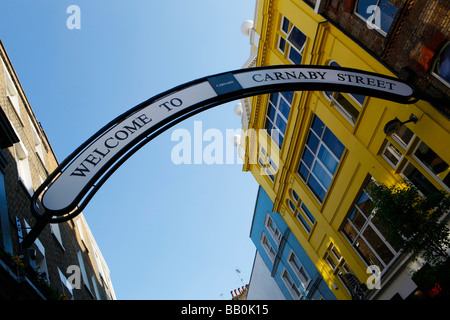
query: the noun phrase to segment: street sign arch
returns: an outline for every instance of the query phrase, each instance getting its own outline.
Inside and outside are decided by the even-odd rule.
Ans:
[[[153,97],[132,108],[110,122],[98,131],[71,154],[49,176],[36,191],[32,200],[32,211],[39,219],[53,223],[67,221],[79,214],[106,180],[132,155],[151,140],[174,125],[194,115],[218,105],[242,98],[271,92],[290,91],[337,91],[361,94],[409,105],[417,100],[414,89],[405,82],[396,78],[355,69],[326,66],[310,66],[282,65],[242,69],[222,73],[198,79],[176,87]]]

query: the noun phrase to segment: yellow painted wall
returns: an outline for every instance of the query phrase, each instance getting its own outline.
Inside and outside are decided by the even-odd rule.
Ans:
[[[332,242],[335,245],[355,275],[363,282],[367,280],[366,265],[342,234],[340,229],[369,175],[379,182],[390,184],[400,183],[402,179],[398,171],[388,164],[380,153],[387,139],[393,141],[383,133],[384,125],[390,120],[397,118],[405,122],[413,112],[420,120],[416,124],[410,123],[406,125],[445,161],[450,164],[450,125],[448,120],[441,115],[428,103],[421,101],[413,105],[405,105],[374,98],[366,98],[357,121],[354,125],[350,124],[330,102],[322,92],[297,92],[292,105],[284,143],[280,153],[279,168],[274,184],[262,173],[259,164],[246,164],[257,181],[264,189],[274,203],[274,210],[281,213],[292,232],[299,241],[329,286],[338,285],[338,290],[332,289],[338,299],[351,299],[350,295],[342,285],[336,275],[323,259]],[[287,0],[269,1],[260,0],[256,29],[261,36],[258,55],[258,65],[273,65],[290,63],[277,48],[277,35],[283,14],[308,37],[303,54],[302,64],[312,64],[327,65],[332,59],[344,67],[349,67],[394,76],[391,72],[363,49],[316,13],[302,1]],[[313,114],[316,114],[346,147],[331,185],[323,202],[319,203],[297,173],[297,167],[300,160]],[[287,203],[291,188],[295,190],[317,220],[309,236],[299,222],[291,213]],[[253,100],[250,128],[264,128],[264,120],[266,113],[267,95]],[[431,174],[424,174],[439,189],[445,188],[434,180]],[[413,161],[412,156],[406,155],[408,160]]]

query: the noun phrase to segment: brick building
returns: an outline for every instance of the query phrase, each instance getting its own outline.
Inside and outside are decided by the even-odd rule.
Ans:
[[[106,263],[82,214],[70,221],[56,224],[47,224],[38,237],[30,247],[24,249],[21,242],[37,221],[31,212],[31,197],[36,189],[57,166],[58,162],[43,129],[37,120],[22,88],[4,47],[0,40],[0,206],[0,299],[58,299],[65,298],[77,300],[115,299],[115,295]]]

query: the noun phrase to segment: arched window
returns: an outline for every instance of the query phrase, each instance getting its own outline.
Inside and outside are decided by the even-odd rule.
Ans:
[[[442,48],[440,52],[436,56],[433,67],[432,71],[433,75],[443,82],[446,86],[450,87],[450,41],[448,41]]]

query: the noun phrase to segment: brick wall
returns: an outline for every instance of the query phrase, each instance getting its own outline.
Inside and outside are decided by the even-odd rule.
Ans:
[[[450,110],[447,105],[450,98],[450,90],[445,84],[432,75],[431,69],[437,53],[444,43],[450,40],[450,1],[446,0],[390,0],[399,9],[391,27],[386,36],[368,28],[366,22],[354,13],[357,0],[330,0],[323,15],[330,21],[361,45],[369,52],[375,56],[400,78],[407,80],[428,97],[435,97],[442,100],[432,104],[448,118],[450,114]]]

